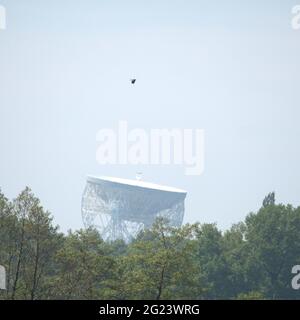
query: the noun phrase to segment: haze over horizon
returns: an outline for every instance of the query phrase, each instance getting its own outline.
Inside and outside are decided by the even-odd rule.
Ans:
[[[63,231],[82,228],[80,205],[87,174],[111,176],[134,179],[137,171],[142,171],[144,180],[187,190],[186,209],[184,222],[216,222],[223,230],[244,219],[249,212],[257,210],[266,194],[275,190],[277,202],[300,206],[299,94],[300,48],[300,32],[291,28],[291,10],[296,1],[217,1],[213,2],[191,0],[163,1],[113,1],[80,0],[75,2],[54,0],[47,3],[35,0],[0,0],[7,12],[7,30],[0,30],[0,187],[6,196],[13,198],[28,185],[40,199],[43,206],[51,212]],[[154,128],[188,128],[205,130],[205,167],[202,176],[185,176],[183,166],[149,165],[145,166],[119,165],[100,166],[96,160],[96,133],[103,128],[117,129],[119,120],[127,120],[130,129],[142,128],[148,131]],[[134,88],[128,79],[137,78]]]

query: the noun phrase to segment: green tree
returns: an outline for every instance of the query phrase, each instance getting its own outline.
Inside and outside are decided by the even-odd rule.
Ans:
[[[270,193],[264,198],[263,203],[263,207],[266,207],[271,205],[275,205],[275,192],[272,192]]]
[[[201,270],[203,278],[204,285],[207,289],[204,294],[204,299],[216,299],[228,297],[228,281],[229,269],[226,263],[224,252],[224,248],[222,232],[218,230],[217,226],[214,224],[203,224],[198,228],[197,235],[197,261],[199,270]]]
[[[122,241],[104,242],[96,231],[91,229],[72,232],[64,236],[54,225],[49,212],[45,211],[30,189],[26,187],[12,203],[0,192],[0,262],[7,270],[7,291],[0,291],[0,299],[194,299],[299,299],[299,293],[291,288],[291,270],[294,265],[300,264],[300,208],[294,208],[289,205],[275,204],[275,194],[271,193],[265,197],[261,209],[256,213],[249,214],[244,222],[234,225],[227,231],[221,232],[215,224],[203,224],[185,225],[179,228],[171,227],[165,219],[158,219],[151,228],[140,233],[136,239],[129,244]]]
[[[295,209],[291,206],[269,204],[261,208],[257,214],[251,214],[246,217],[246,231],[245,235],[247,242],[247,249],[252,257],[260,273],[260,284],[259,282],[260,291],[264,293],[266,297],[274,299],[279,298],[295,298],[298,293],[291,289],[291,269],[293,265],[300,264],[300,208]]]
[[[263,300],[265,299],[262,293],[257,291],[253,291],[246,293],[242,293],[237,296],[237,300]]]
[[[63,235],[58,233],[58,227],[53,227],[52,218],[48,212],[45,212],[43,208],[37,203],[29,212],[25,225],[25,238],[26,242],[25,247],[25,257],[24,262],[26,266],[23,270],[23,275],[26,292],[27,297],[32,300],[39,298],[48,298],[45,294],[47,292],[48,280],[48,274],[51,274],[53,266],[52,262],[57,251],[61,246]]]
[[[193,239],[196,227],[195,225],[186,225],[181,228],[171,228],[166,221],[162,219],[158,219],[151,229],[143,233],[136,241],[129,245],[128,251],[127,255],[121,258],[119,270],[121,275],[120,280],[120,294],[119,298],[128,299],[191,299],[196,296],[200,296],[203,290],[195,258],[195,242]]]
[[[70,232],[65,240],[63,248],[58,251],[56,256],[56,260],[58,271],[53,280],[53,295],[55,299],[106,299],[111,298],[114,294],[114,290],[111,284],[113,280],[115,267],[115,260],[111,253],[109,244],[104,242],[95,230],[88,229],[79,231],[74,233]]]
[[[57,227],[52,227],[52,219],[48,212],[44,211],[39,201],[33,194],[28,187],[11,203],[2,195],[0,195],[0,236],[1,240],[0,251],[0,256],[3,263],[7,270],[7,282],[6,299],[34,299],[46,297],[45,291],[43,287],[48,276],[53,256],[59,245],[62,235],[57,234]]]

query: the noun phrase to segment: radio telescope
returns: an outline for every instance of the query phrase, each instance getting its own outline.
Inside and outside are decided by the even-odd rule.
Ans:
[[[117,239],[122,239],[126,242],[130,242],[140,231],[151,226],[157,217],[165,217],[171,226],[181,226],[184,214],[184,202],[186,195],[186,191],[171,187],[163,186],[138,180],[132,180],[109,177],[98,177],[88,176],[82,199],[82,216],[85,228],[93,227],[97,229],[104,240],[109,241],[113,241]]]

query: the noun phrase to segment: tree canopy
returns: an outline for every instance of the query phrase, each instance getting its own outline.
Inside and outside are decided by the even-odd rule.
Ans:
[[[129,245],[120,240],[112,242],[105,242],[97,231],[92,229],[81,230],[64,234],[60,232],[58,226],[53,225],[53,219],[49,212],[44,209],[39,200],[27,187],[16,199],[10,201],[0,192],[0,263],[5,267],[7,276],[6,283],[7,290],[0,290],[0,299],[158,299],[299,299],[300,292],[292,289],[291,284],[293,276],[291,272],[294,265],[300,265],[300,208],[275,203],[275,192],[266,196],[258,212],[248,214],[245,220],[225,231],[219,230],[216,224],[186,224],[179,228],[170,227],[167,221],[161,218],[149,229],[143,231]]]

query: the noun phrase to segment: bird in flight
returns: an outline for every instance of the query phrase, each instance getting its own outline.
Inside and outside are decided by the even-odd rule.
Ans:
[[[136,80],[137,79],[130,79],[131,83],[131,84],[135,84]]]

